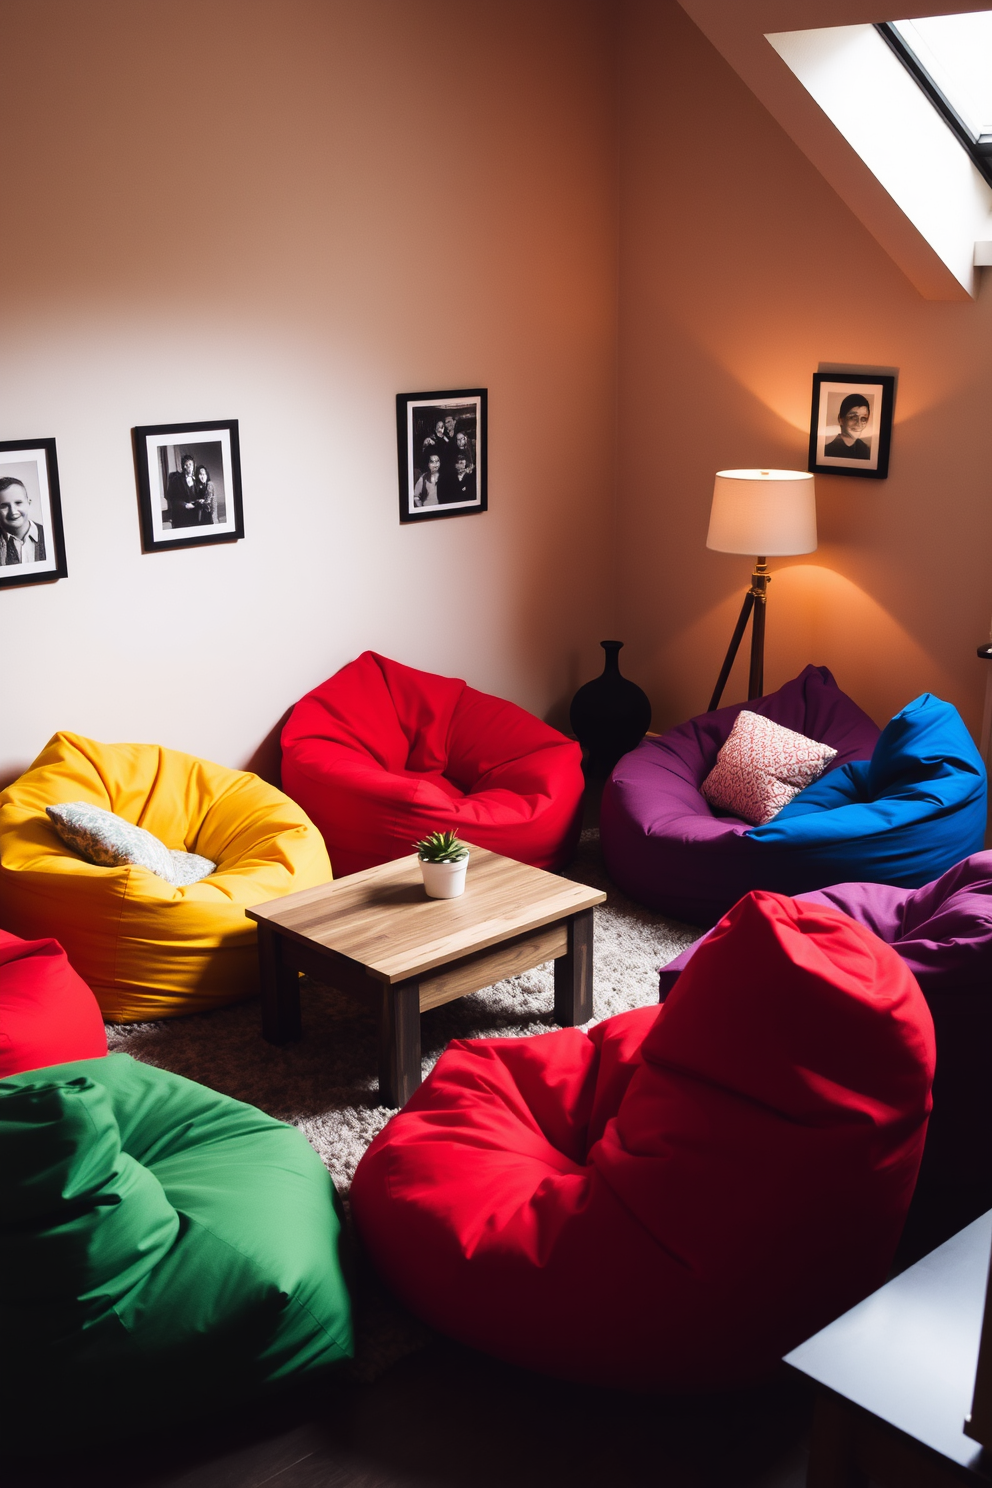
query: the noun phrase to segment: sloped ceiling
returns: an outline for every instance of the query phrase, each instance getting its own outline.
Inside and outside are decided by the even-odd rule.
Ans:
[[[927,300],[966,300],[976,292],[971,262],[975,239],[992,235],[989,214],[992,197],[962,150],[959,240],[951,248],[946,228],[941,238],[899,193],[890,180],[884,181],[867,163],[821,105],[767,39],[770,34],[869,24],[880,21],[988,9],[990,0],[926,0],[926,4],[874,4],[869,0],[678,0],[687,13],[814,164]],[[952,136],[934,112],[933,128]]]

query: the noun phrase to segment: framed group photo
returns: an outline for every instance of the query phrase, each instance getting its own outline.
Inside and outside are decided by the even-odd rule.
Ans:
[[[400,518],[401,523],[414,523],[487,510],[487,389],[469,389],[396,395]]]
[[[158,551],[238,540],[244,537],[238,421],[221,421],[136,427],[133,432],[144,552]]]
[[[887,374],[867,374],[815,373],[813,383],[808,469],[812,472],[882,479],[887,478],[893,414],[895,376]]]
[[[67,576],[55,439],[44,439],[0,442],[0,586],[7,587],[56,580]]]

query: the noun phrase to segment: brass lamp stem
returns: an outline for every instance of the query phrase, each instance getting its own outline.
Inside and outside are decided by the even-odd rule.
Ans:
[[[751,651],[748,696],[749,701],[763,695],[763,658],[767,588],[771,577],[768,571],[765,557],[758,556],[752,576],[751,592],[754,597],[754,607],[752,619]]]
[[[766,558],[759,556],[756,560],[754,569],[751,578],[751,593],[757,600],[766,601],[767,587],[772,577],[768,571]]]

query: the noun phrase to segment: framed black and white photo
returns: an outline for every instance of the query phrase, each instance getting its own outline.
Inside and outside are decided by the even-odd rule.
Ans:
[[[400,516],[401,524],[487,511],[487,389],[470,389],[397,395],[397,425]]]
[[[55,438],[0,442],[0,586],[10,587],[59,579],[67,576]]]
[[[808,469],[813,472],[883,479],[887,477],[893,413],[895,376],[886,374],[815,373],[813,387]]]
[[[237,420],[136,427],[133,432],[141,515],[143,548],[146,552],[233,541],[244,537],[238,426]]]

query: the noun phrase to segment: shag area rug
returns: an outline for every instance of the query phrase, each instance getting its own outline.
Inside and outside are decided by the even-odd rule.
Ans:
[[[207,1013],[149,1023],[108,1026],[109,1048],[170,1070],[253,1105],[301,1129],[325,1163],[339,1192],[345,1197],[363,1151],[395,1112],[379,1103],[375,1020],[344,995],[305,979],[302,992],[303,1040],[277,1048],[261,1039],[259,1005],[254,1001]],[[593,1022],[658,1000],[657,971],[695,938],[699,931],[646,910],[621,895],[608,878],[601,858],[598,830],[584,831],[575,857],[563,875],[606,891],[609,899],[595,911]],[[450,1040],[457,1038],[501,1038],[530,1036],[553,1030],[553,975],[550,963],[422,1014],[423,1071],[426,1075]],[[399,1356],[423,1345],[431,1335],[372,1283],[365,1285],[356,1316],[356,1378],[371,1380]]]

